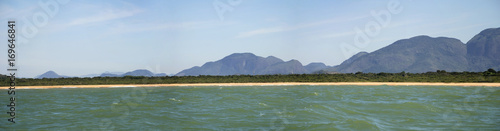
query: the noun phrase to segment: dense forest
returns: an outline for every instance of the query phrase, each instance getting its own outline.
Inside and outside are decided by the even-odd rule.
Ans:
[[[490,69],[483,72],[447,72],[443,70],[437,70],[436,72],[416,73],[408,73],[404,72],[396,73],[365,73],[361,72],[341,74],[328,74],[324,73],[312,74],[301,74],[279,75],[240,75],[218,76],[177,76],[155,77],[133,76],[113,77],[73,78],[45,78],[41,79],[25,78],[20,78],[16,79],[16,86],[31,86],[54,85],[93,85],[116,84],[160,84],[183,83],[241,83],[260,82],[264,83],[269,82],[443,82],[447,83],[454,82],[500,82],[500,72]],[[8,76],[4,75],[0,75],[0,80],[3,81],[0,86],[8,86],[10,80]]]

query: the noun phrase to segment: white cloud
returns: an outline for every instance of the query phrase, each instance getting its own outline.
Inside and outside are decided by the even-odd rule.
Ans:
[[[463,14],[461,15],[457,15],[453,17],[447,18],[443,18],[439,21],[434,20],[430,21],[426,21],[424,22],[429,24],[423,24],[417,27],[417,28],[424,29],[431,29],[442,28],[448,25],[450,25],[467,20],[472,15],[470,14]]]
[[[272,33],[279,32],[288,31],[286,30],[291,30],[291,28],[279,27],[274,27],[272,28],[264,28],[251,31],[245,32],[240,33],[237,37],[237,38],[241,38],[248,37],[256,35]]]
[[[235,37],[239,38],[250,37],[252,36],[266,34],[280,32],[296,30],[306,28],[318,26],[322,25],[335,23],[348,22],[352,21],[369,17],[369,15],[365,15],[361,16],[346,18],[337,18],[326,20],[315,22],[303,24],[295,25],[296,26],[281,27],[283,26],[278,27],[264,28],[254,30],[245,32],[241,32],[238,36]]]
[[[392,20],[390,24],[388,26],[381,28],[381,32],[384,32],[391,29],[404,27],[412,25],[417,25],[415,24],[419,23],[423,21],[419,19],[415,20],[411,20],[397,21]],[[322,35],[314,35],[313,37],[314,39],[319,38],[335,38],[351,36],[356,34],[356,32],[352,29],[353,30],[348,31],[328,33],[326,33]],[[363,24],[359,25],[356,27],[365,28],[364,27],[365,25]],[[367,24],[365,23],[370,22],[368,21],[364,23]],[[353,26],[354,29],[356,26]],[[369,19],[372,20],[374,19]]]
[[[117,10],[110,9],[106,10],[97,14],[81,18],[78,18],[72,21],[68,24],[68,26],[72,26],[88,24],[92,23],[103,22],[111,20],[113,20],[128,17],[132,16],[138,13],[142,12],[142,11],[137,9],[131,10]]]
[[[233,24],[229,22],[225,22],[223,23],[213,20],[215,21],[192,21],[188,22],[168,23],[158,23],[160,22],[152,23],[146,23],[126,24],[114,24],[114,26],[109,28],[108,32],[107,32],[103,34],[104,36],[128,33],[134,33],[148,31],[169,30],[191,30],[207,28],[216,28],[220,26],[231,24]]]
[[[11,7],[6,5],[0,5],[0,16],[6,17],[10,17],[13,15],[10,15],[16,11]]]
[[[345,37],[351,35],[353,35],[357,32],[351,31],[347,31],[349,32],[342,32],[338,33],[337,31],[337,33],[327,34],[320,37],[322,38],[330,38]]]

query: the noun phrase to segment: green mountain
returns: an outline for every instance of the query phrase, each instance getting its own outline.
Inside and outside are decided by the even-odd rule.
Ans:
[[[47,72],[36,77],[34,77],[39,79],[46,78],[65,78],[69,76],[64,76],[60,75],[53,71],[47,71]]]
[[[140,69],[136,70],[128,72],[121,74],[117,74],[106,72],[101,74],[100,77],[115,77],[132,76],[144,76],[148,77],[157,76],[166,76],[166,74],[164,73],[155,74],[152,72],[148,70],[144,69]]]
[[[395,73],[403,71],[417,73],[440,70],[453,71],[461,72],[462,71],[483,71],[491,68],[500,69],[500,41],[500,28],[485,29],[465,44],[454,38],[440,37],[434,38],[427,36],[418,36],[407,39],[399,40],[385,47],[370,53],[362,52],[355,55],[337,66],[326,69],[322,72],[333,72],[352,73],[360,71],[361,72],[372,72],[376,73],[381,72],[386,72]]]
[[[462,64],[468,62],[465,56],[466,52],[466,46],[457,39],[444,37],[432,38],[428,36],[418,36],[411,38],[397,41],[390,45],[371,53],[365,54],[355,59],[351,62],[347,62],[340,65],[338,71],[344,73],[361,71],[362,72],[387,72],[394,73],[403,71],[412,72],[424,72],[440,70],[455,71],[462,71],[467,69],[467,65]]]
[[[202,67],[196,66],[182,71],[176,74],[176,76],[186,76],[209,75],[253,75],[276,74],[306,74],[311,72],[303,66],[300,62],[296,60],[284,61],[280,59],[273,56],[263,57],[255,55],[251,53],[234,53],[220,60],[213,62],[208,62],[201,66]]]

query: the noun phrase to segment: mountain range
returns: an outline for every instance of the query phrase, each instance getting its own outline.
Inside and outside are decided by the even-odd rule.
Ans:
[[[419,73],[439,70],[454,71],[458,72],[465,71],[484,71],[490,68],[500,71],[500,28],[490,28],[482,31],[466,43],[464,43],[455,38],[443,37],[431,37],[423,35],[397,41],[385,47],[370,53],[366,52],[359,52],[343,62],[339,65],[333,66],[328,66],[323,63],[311,63],[305,66],[297,60],[284,61],[274,56],[263,57],[250,53],[235,53],[216,61],[206,63],[201,66],[197,66],[183,70],[175,75],[180,76],[215,75],[253,75],[276,74],[299,74],[322,73],[340,73],[371,72],[376,73],[380,72],[395,73],[404,71],[406,72]],[[93,76],[109,77],[132,76],[167,76],[163,73],[159,74],[155,74],[147,70],[141,69],[121,74],[105,72],[100,75],[93,74]],[[52,78],[69,77],[59,75],[53,71],[49,71],[36,78]]]
[[[351,73],[356,72],[375,72],[373,73],[384,72],[394,73],[403,71],[417,73],[440,70],[453,71],[461,72],[462,71],[484,71],[489,68],[500,69],[500,41],[500,28],[492,28],[481,31],[465,44],[459,40],[454,38],[440,37],[435,38],[427,36],[418,36],[407,39],[399,40],[385,47],[370,53],[365,52],[361,52],[353,56],[339,65],[331,68],[324,69],[324,71],[331,72]]]
[[[201,66],[202,67],[196,66],[182,71],[176,74],[176,76],[186,76],[209,75],[253,75],[276,74],[307,74],[317,70],[328,68],[329,67],[322,63],[312,63],[308,65],[304,66],[297,60],[284,61],[280,59],[273,56],[263,57],[255,55],[251,53],[234,53],[220,60],[213,62],[208,62]]]
[[[99,75],[100,74],[92,74],[81,76],[82,77],[98,77],[96,76],[103,77],[114,77],[133,76],[145,76],[149,77],[156,76],[168,76],[164,73],[155,74],[148,70],[144,69],[139,69],[137,70],[136,70],[124,73],[118,73],[120,72],[114,73],[106,72]],[[65,76],[59,75],[53,71],[49,71],[45,73],[34,78],[42,79],[40,78],[67,78],[71,76]]]

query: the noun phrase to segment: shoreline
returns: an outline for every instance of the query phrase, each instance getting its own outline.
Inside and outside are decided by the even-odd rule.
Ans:
[[[16,89],[39,89],[62,88],[108,88],[131,87],[163,87],[186,86],[278,86],[313,85],[319,85],[319,86],[323,85],[327,86],[328,85],[348,85],[371,86],[377,86],[381,85],[396,86],[465,86],[463,87],[471,86],[500,87],[500,83],[446,83],[412,82],[278,82],[276,83],[192,83],[170,84],[124,84],[102,85],[65,85],[43,86],[16,86]],[[0,87],[0,89],[7,89],[10,87]]]

